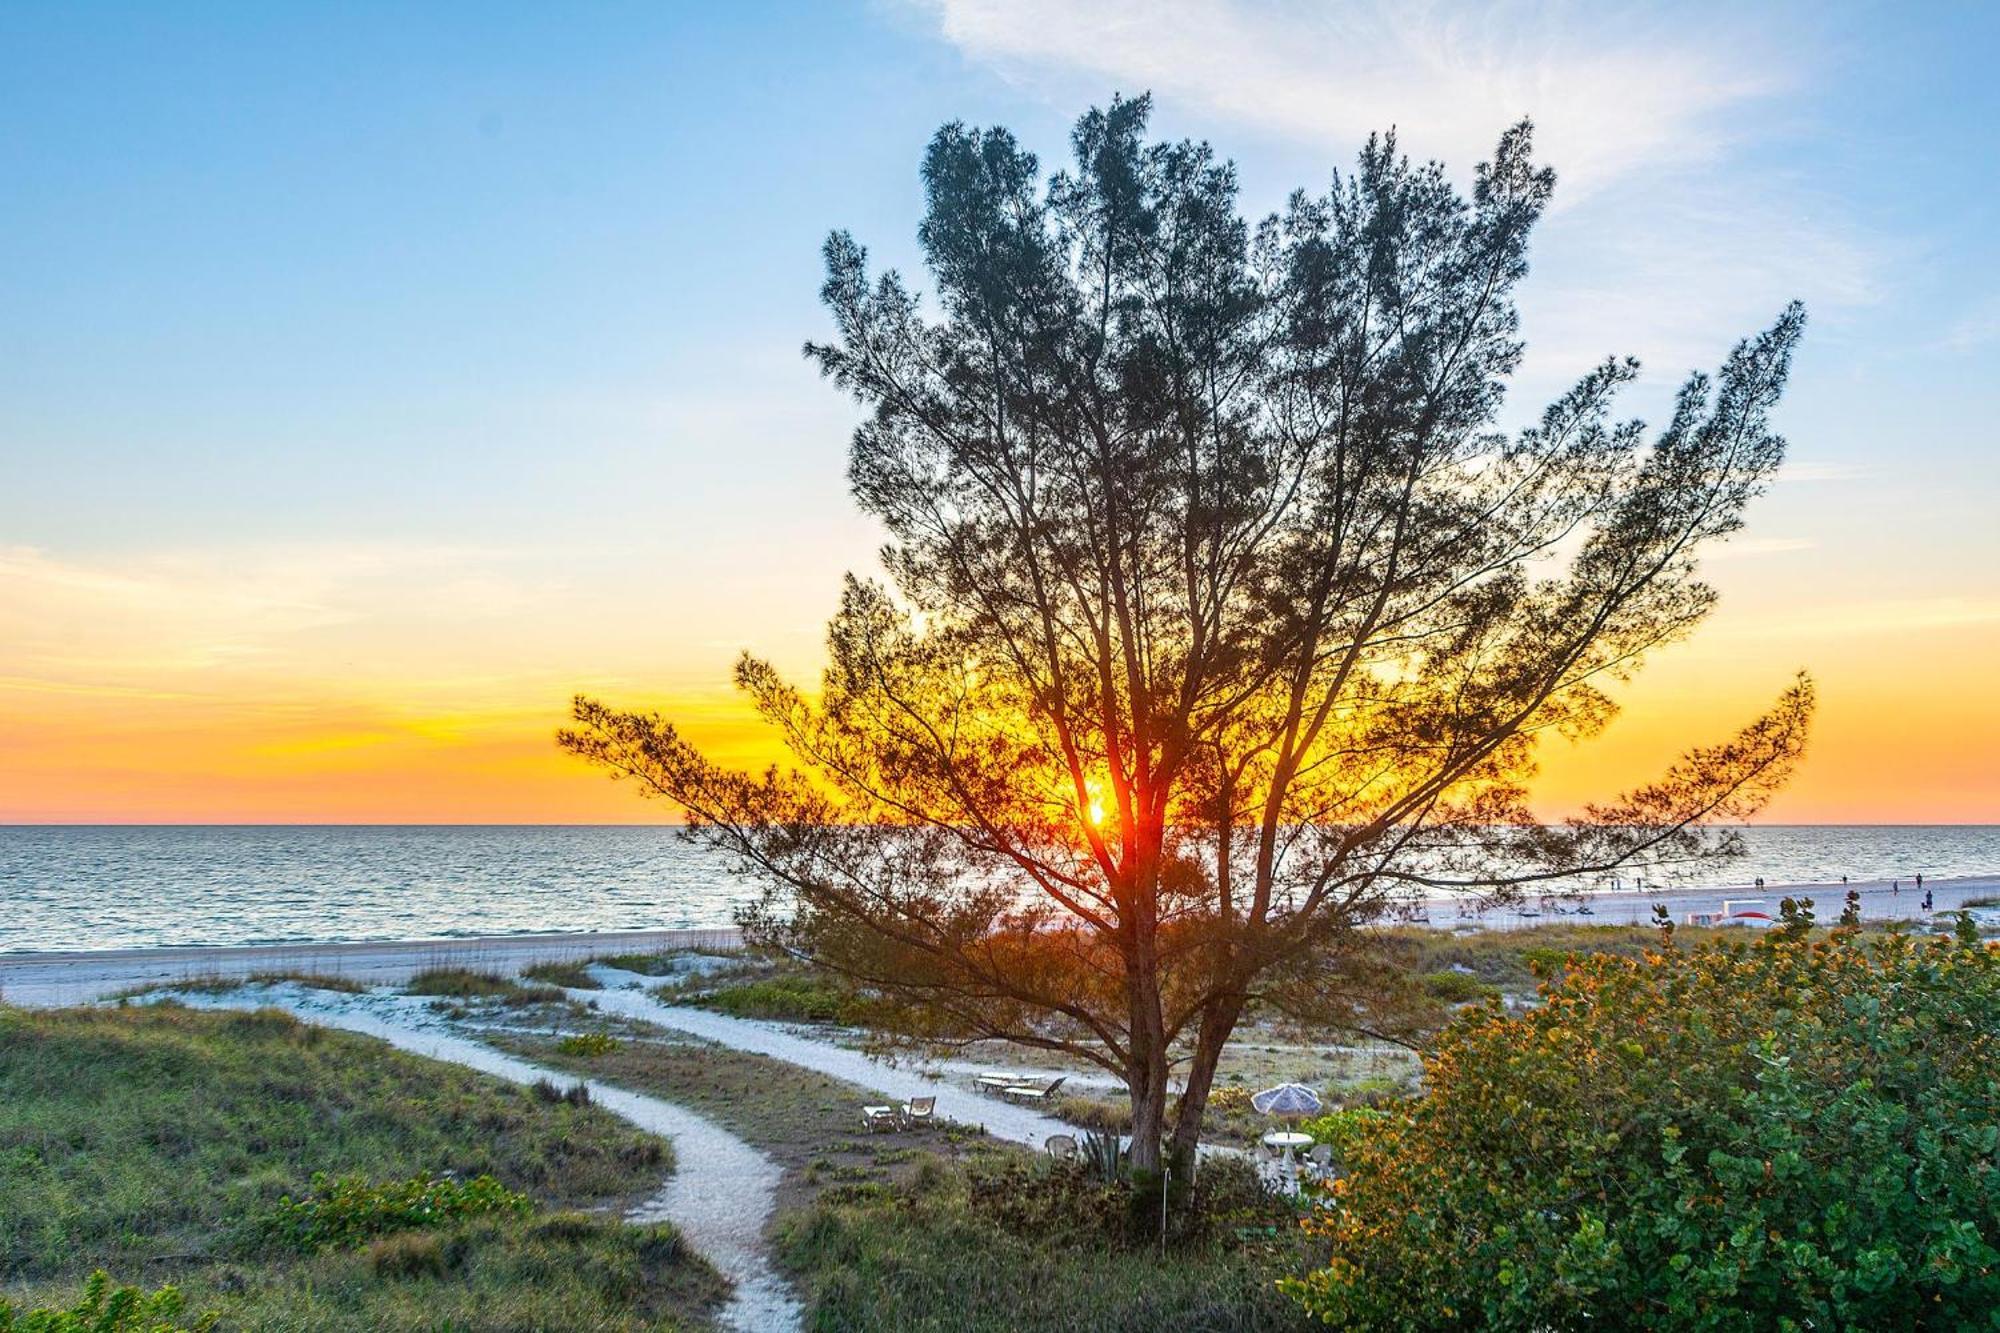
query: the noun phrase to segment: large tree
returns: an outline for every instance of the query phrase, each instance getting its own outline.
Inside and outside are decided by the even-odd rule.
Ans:
[[[1007,131],[945,126],[927,149],[921,245],[937,291],[931,307],[841,232],[824,249],[836,337],[805,354],[870,411],[850,443],[853,496],[886,529],[885,582],[849,576],[828,634],[829,665],[816,698],[746,656],[736,675],[799,764],[750,776],[711,764],[663,718],[580,699],[562,743],[678,805],[693,829],[761,871],[769,891],[743,918],[753,936],[850,976],[878,998],[884,1024],[915,1039],[998,1038],[1094,1060],[1128,1085],[1138,1167],[1193,1149],[1221,1049],[1251,1004],[1303,988],[1336,991],[1353,932],[1415,892],[1504,893],[1652,858],[1728,850],[1704,825],[1756,809],[1799,753],[1812,700],[1803,678],[1733,740],[1692,750],[1659,781],[1554,827],[1537,822],[1525,796],[1540,738],[1594,733],[1615,711],[1603,688],[1700,622],[1715,598],[1697,578],[1697,553],[1736,530],[1784,452],[1767,424],[1804,319],[1796,306],[1683,389],[1663,431],[1611,420],[1612,399],[1637,364],[1607,359],[1518,434],[1496,432],[1504,385],[1522,356],[1512,293],[1554,176],[1532,162],[1529,125],[1509,129],[1464,199],[1438,165],[1412,166],[1390,135],[1367,144],[1354,171],[1253,227],[1237,215],[1235,171],[1204,143],[1147,143],[1145,98],[1089,112],[1074,129],[1075,166],[1047,180]]]

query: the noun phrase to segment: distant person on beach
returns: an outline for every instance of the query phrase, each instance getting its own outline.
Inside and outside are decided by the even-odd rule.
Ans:
[[[1765,885],[1765,880],[1763,876],[1759,876],[1754,879],[1755,888],[1760,891],[1764,889]]]
[[[1892,896],[1899,896],[1900,888],[1900,881],[1898,880],[1892,882]]]
[[[1922,903],[1922,910],[1929,913],[1933,907],[1933,898],[1930,892],[1926,891]]]
[[[1844,887],[1849,883],[1849,876],[1846,874],[1841,874],[1840,881]]]
[[[1920,871],[1915,877],[1915,885],[1918,890],[1923,890],[1924,878]]]

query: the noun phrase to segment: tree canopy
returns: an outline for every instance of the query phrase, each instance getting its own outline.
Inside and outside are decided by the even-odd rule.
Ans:
[[[1690,376],[1660,431],[1611,415],[1637,364],[1606,359],[1522,431],[1497,429],[1504,388],[1523,355],[1513,294],[1555,177],[1532,159],[1529,125],[1508,130],[1464,197],[1438,164],[1413,165],[1390,135],[1369,141],[1353,170],[1253,226],[1238,215],[1235,169],[1203,142],[1149,143],[1145,97],[1087,113],[1074,128],[1072,166],[1048,178],[1007,130],[945,126],[924,154],[921,246],[935,289],[927,301],[838,232],[824,250],[834,337],[805,354],[869,412],[850,444],[853,498],[885,528],[884,581],[849,575],[828,632],[825,679],[809,694],[747,655],[736,676],[798,763],[755,776],[713,765],[664,718],[581,699],[563,744],[678,804],[696,829],[761,871],[770,892],[745,918],[756,936],[855,977],[885,1001],[885,1019],[915,1038],[998,1037],[1093,1059],[1126,1080],[1135,1109],[1134,1161],[1153,1165],[1169,1118],[1177,1151],[1191,1151],[1220,1049],[1248,1005],[1336,969],[1350,933],[1414,891],[1492,892],[1614,868],[1639,855],[1690,856],[1717,849],[1700,826],[1758,808],[1801,751],[1812,695],[1803,677],[1731,740],[1693,749],[1661,779],[1555,827],[1537,820],[1526,796],[1541,739],[1595,734],[1616,711],[1605,687],[1696,626],[1715,599],[1697,575],[1698,554],[1737,529],[1784,454],[1768,422],[1804,320],[1796,305],[1730,353],[1715,376]]]

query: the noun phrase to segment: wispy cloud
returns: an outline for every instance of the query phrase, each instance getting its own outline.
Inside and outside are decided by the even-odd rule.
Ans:
[[[1462,180],[1507,126],[1526,114],[1537,123],[1537,154],[1559,172],[1558,202],[1536,249],[1537,276],[1522,293],[1529,352],[1523,386],[1537,399],[1610,354],[1636,354],[1669,383],[1692,368],[1715,366],[1735,339],[1766,325],[1791,298],[1804,299],[1822,325],[1880,299],[1893,251],[1801,180],[1747,162],[1749,153],[1798,128],[1784,100],[1817,77],[1830,59],[1775,9],[1588,4],[1578,0],[1514,0],[1480,5],[1419,0],[1099,0],[906,0],[961,52],[1071,107],[1119,91],[1153,90],[1166,102],[1218,123],[1211,137],[1228,147],[1228,124],[1253,127],[1327,152],[1329,164],[1345,163],[1368,133],[1394,125],[1412,156],[1441,158]]]
[[[70,688],[118,689],[281,663],[288,671],[311,665],[331,636],[354,635],[344,646],[345,670],[366,674],[353,655],[367,652],[398,625],[424,625],[433,638],[478,622],[500,620],[548,597],[547,579],[533,572],[532,553],[406,543],[348,543],[254,549],[157,551],[116,558],[68,559],[31,547],[0,547],[0,677]]]
[[[1942,342],[1943,349],[1954,352],[1965,352],[1980,348],[2000,339],[2000,294],[1994,294],[1976,302],[1948,327]]]
[[[1131,92],[1146,88],[1206,111],[1306,141],[1348,145],[1393,124],[1416,151],[1464,168],[1490,150],[1500,130],[1527,113],[1536,117],[1546,155],[1562,164],[1573,201],[1640,167],[1709,157],[1730,130],[1725,114],[1746,102],[1784,89],[1795,76],[1786,48],[1745,21],[1724,32],[1666,9],[1646,16],[1629,8],[1545,0],[1470,6],[1403,0],[1253,3],[1248,0],[914,0],[947,39],[970,56],[1029,79],[1053,70],[1108,81]]]
[[[1718,626],[1717,634],[1741,639],[1880,638],[1884,635],[1964,630],[2000,624],[2000,599],[1965,596],[1941,596],[1847,602],[1804,609],[1792,614],[1761,615],[1754,621],[1732,622],[1725,628]]]

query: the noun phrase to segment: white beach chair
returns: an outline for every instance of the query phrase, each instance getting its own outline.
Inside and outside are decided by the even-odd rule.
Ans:
[[[1059,1076],[1040,1086],[1019,1084],[1002,1089],[1002,1095],[1012,1100],[1035,1103],[1045,1103],[1051,1100],[1066,1080],[1066,1076]]]

